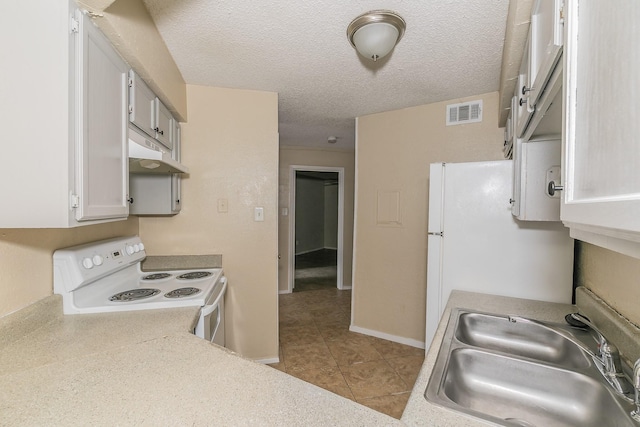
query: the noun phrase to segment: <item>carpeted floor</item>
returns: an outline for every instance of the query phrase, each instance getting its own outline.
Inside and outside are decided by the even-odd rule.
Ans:
[[[295,292],[333,288],[337,287],[337,251],[329,249],[323,249],[311,252],[295,256],[295,268],[294,291]]]

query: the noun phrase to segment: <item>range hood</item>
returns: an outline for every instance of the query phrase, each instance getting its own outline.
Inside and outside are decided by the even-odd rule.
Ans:
[[[184,173],[188,173],[189,169],[173,159],[170,151],[166,148],[147,137],[139,130],[133,126],[129,126],[129,133],[128,147],[129,151],[129,172],[134,173],[157,174]]]

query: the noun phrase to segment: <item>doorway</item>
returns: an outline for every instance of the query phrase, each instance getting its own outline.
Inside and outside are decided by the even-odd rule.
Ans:
[[[329,288],[343,289],[343,250],[344,168],[309,166],[290,166],[290,228],[288,292]]]

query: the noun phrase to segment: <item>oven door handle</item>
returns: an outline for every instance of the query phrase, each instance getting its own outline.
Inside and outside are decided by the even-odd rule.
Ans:
[[[207,305],[203,307],[201,312],[201,316],[207,316],[211,314],[218,307],[220,299],[224,294],[226,290],[227,284],[227,279],[226,277],[222,277],[220,281],[222,283],[223,287],[223,288],[218,297],[211,305]]]
[[[207,316],[211,314],[218,306],[217,304],[213,304],[213,305],[206,306],[202,309],[201,314],[202,317]]]

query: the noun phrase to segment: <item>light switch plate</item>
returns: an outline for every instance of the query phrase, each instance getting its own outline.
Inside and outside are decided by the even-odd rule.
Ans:
[[[259,222],[264,221],[264,208],[262,207],[255,207],[254,210],[254,221],[255,221]]]

